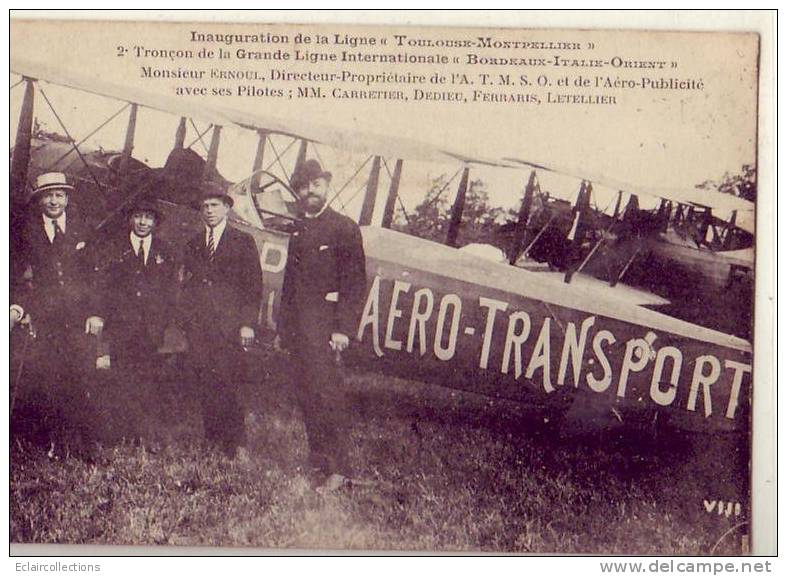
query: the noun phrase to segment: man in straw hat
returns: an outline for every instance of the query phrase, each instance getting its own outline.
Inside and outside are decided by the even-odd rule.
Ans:
[[[90,360],[90,340],[85,334],[100,335],[104,319],[95,315],[96,305],[94,290],[93,251],[88,235],[89,230],[76,211],[68,208],[70,195],[75,191],[63,173],[51,172],[38,176],[29,198],[30,216],[23,229],[19,250],[12,267],[12,284],[11,327],[27,315],[33,325],[37,336],[33,353],[35,361],[28,362],[26,384],[27,402],[22,401],[14,416],[14,431],[20,433],[31,432],[35,439],[75,449],[86,441],[91,419],[86,410],[86,369]]]
[[[218,185],[208,182],[203,185],[199,201],[203,229],[186,244],[183,267],[182,313],[181,317],[190,346],[190,362],[199,385],[204,429],[206,440],[219,448],[229,457],[234,457],[245,442],[244,413],[239,393],[239,384],[245,380],[243,353],[254,341],[262,293],[262,273],[255,241],[251,236],[228,225],[227,218],[234,201]]]
[[[294,358],[292,380],[304,418],[309,446],[309,471],[313,485],[322,490],[332,490],[344,485],[351,474],[348,456],[343,396],[337,362],[355,334],[366,288],[365,257],[360,229],[354,221],[332,210],[326,203],[331,173],[324,170],[316,160],[310,159],[303,163],[292,176],[291,185],[297,196],[303,215],[290,239],[277,328],[276,346],[287,350]]]

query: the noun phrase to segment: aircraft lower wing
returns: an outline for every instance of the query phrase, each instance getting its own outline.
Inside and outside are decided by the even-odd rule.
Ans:
[[[368,295],[357,335],[360,344],[353,355],[359,365],[493,396],[545,405],[564,394],[577,394],[575,402],[599,402],[636,411],[664,412],[680,427],[699,430],[745,430],[751,371],[751,346],[745,340],[682,321],[619,298],[611,291],[564,283],[558,279],[486,260],[445,246],[386,230],[366,227],[362,228],[367,255]]]

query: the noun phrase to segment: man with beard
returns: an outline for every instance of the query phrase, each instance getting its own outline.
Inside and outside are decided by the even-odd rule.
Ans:
[[[11,429],[20,436],[28,436],[35,442],[49,445],[51,455],[57,448],[73,454],[87,450],[92,440],[93,415],[90,408],[87,372],[91,361],[95,362],[95,341],[86,335],[99,336],[103,328],[103,318],[94,315],[97,305],[94,294],[93,250],[88,228],[74,209],[68,208],[70,195],[75,188],[67,182],[65,174],[53,172],[40,175],[36,180],[29,202],[31,215],[23,230],[19,249],[12,264],[12,303],[10,314],[12,327],[26,317],[34,328],[36,339],[30,350],[21,390],[16,390],[16,406]]]
[[[190,362],[199,386],[205,438],[231,458],[236,456],[245,443],[244,412],[240,395],[240,384],[248,378],[243,369],[246,363],[243,354],[254,343],[262,292],[262,271],[255,241],[251,236],[228,225],[227,218],[234,201],[218,185],[208,182],[203,185],[199,205],[203,228],[186,244],[183,267],[182,312],[181,316],[189,343]]]
[[[331,173],[323,170],[316,160],[310,159],[303,163],[292,176],[291,185],[297,196],[303,215],[290,239],[279,313],[275,346],[288,351],[293,358],[293,383],[305,423],[309,447],[309,471],[313,485],[330,491],[344,485],[351,474],[348,456],[347,433],[342,424],[346,419],[342,386],[336,363],[356,332],[366,287],[365,258],[361,233],[357,223],[327,207],[327,196]]]

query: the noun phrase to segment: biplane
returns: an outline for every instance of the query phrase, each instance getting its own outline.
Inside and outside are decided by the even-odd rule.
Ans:
[[[577,192],[555,196],[541,190],[537,180],[528,184],[535,190],[529,214],[524,201],[518,222],[503,226],[504,233],[525,225],[513,238],[527,240],[524,250],[514,242],[510,251],[510,262],[527,268],[533,260],[547,263],[551,270],[559,270],[568,283],[580,272],[608,282],[612,287],[625,278],[629,284],[652,292],[669,300],[659,309],[672,315],[718,329],[723,326],[740,336],[749,337],[754,259],[754,203],[740,197],[708,191],[659,189],[647,189],[598,177],[591,181],[567,168],[546,167],[519,159],[507,160],[539,170],[569,175],[580,182]],[[737,300],[734,315],[724,306],[717,306],[698,312],[698,300],[723,297],[733,293]],[[591,204],[595,184],[617,192],[604,208]],[[640,198],[650,199],[651,208],[640,206]]]
[[[12,58],[11,69],[24,93],[11,164],[11,205],[19,208],[23,192],[37,172],[59,168],[76,179],[85,210],[92,213],[99,242],[101,232],[133,196],[144,191],[155,193],[168,219],[165,233],[175,245],[195,230],[199,220],[190,199],[199,182],[207,178],[225,186],[236,201],[231,224],[254,235],[262,263],[264,291],[259,312],[259,323],[274,331],[291,221],[297,218],[286,174],[274,175],[272,167],[284,168],[276,143],[286,138],[297,151],[296,164],[326,145],[365,157],[355,172],[368,174],[359,189],[364,195],[359,220],[367,256],[367,296],[347,365],[544,407],[587,404],[615,408],[617,413],[652,415],[683,429],[747,432],[752,380],[752,347],[746,340],[655,311],[664,300],[625,286],[579,280],[581,266],[571,264],[574,281],[513,266],[525,247],[527,224],[541,166],[527,166],[509,161],[472,157],[407,139],[341,130],[302,121],[283,121],[252,110],[212,107],[110,83],[85,74],[53,68],[41,63]],[[457,248],[471,171],[480,166],[519,171],[525,186],[509,263],[496,262]],[[456,165],[459,178],[444,244],[426,240],[392,230],[402,173],[411,161]],[[85,151],[72,136],[46,94],[46,83],[95,94],[125,103],[116,115],[129,111],[124,146],[116,152]],[[180,117],[166,163],[151,169],[133,155],[138,109],[148,108]],[[216,165],[222,134],[227,126],[257,134],[255,157],[247,178],[232,184],[220,176]],[[587,230],[605,229],[619,220],[598,215],[592,227],[586,204],[594,180],[584,177],[581,206],[569,207],[567,241],[587,237]],[[49,106],[66,137],[55,141],[34,128],[34,108]],[[384,175],[388,182],[380,225],[371,225]],[[185,143],[189,125],[197,135],[191,145]],[[193,151],[195,143],[205,146],[205,159]],[[208,130],[199,132],[193,120],[208,122]],[[739,210],[736,227],[742,227],[746,210]]]

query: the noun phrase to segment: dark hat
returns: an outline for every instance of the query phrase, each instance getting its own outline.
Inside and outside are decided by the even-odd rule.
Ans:
[[[51,190],[58,189],[63,190],[69,193],[74,191],[74,187],[68,183],[65,173],[57,172],[49,172],[41,174],[37,177],[32,191],[28,198],[28,202],[37,200],[41,194]]]
[[[325,171],[317,160],[313,159],[309,159],[304,162],[294,171],[290,181],[291,189],[297,193],[298,189],[306,185],[313,180],[319,178],[324,178],[330,182],[332,176],[331,172]]]
[[[135,213],[144,211],[154,213],[155,215],[157,224],[160,224],[164,218],[162,213],[154,197],[147,195],[143,195],[137,197],[128,207],[125,212],[128,219]]]
[[[201,183],[200,192],[197,201],[199,207],[205,199],[218,198],[222,200],[231,208],[234,204],[233,198],[227,194],[223,187],[216,183],[209,181]]]

